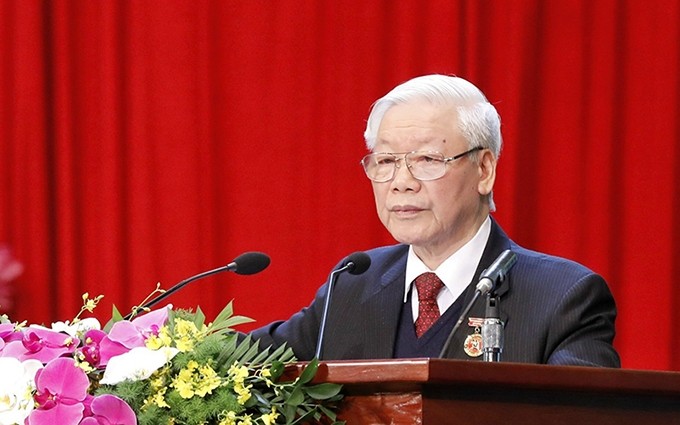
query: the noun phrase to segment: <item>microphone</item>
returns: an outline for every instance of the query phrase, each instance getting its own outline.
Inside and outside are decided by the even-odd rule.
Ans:
[[[271,261],[269,256],[261,252],[247,252],[240,255],[227,265],[222,267],[224,271],[228,270],[243,275],[250,275],[258,273],[268,267]],[[219,268],[205,273],[211,274],[223,271]]]
[[[472,298],[466,306],[460,316],[450,333],[439,354],[439,358],[445,358],[447,352],[455,334],[459,328],[464,319],[467,315],[480,295],[484,295],[496,289],[497,283],[504,281],[508,273],[517,261],[517,255],[510,250],[506,250],[501,253],[491,265],[481,273],[479,280]]]
[[[362,274],[367,271],[371,264],[371,258],[364,252],[356,252],[349,255],[346,260],[344,266],[335,272],[342,272],[344,267],[350,274],[354,275],[358,275]]]
[[[482,272],[478,283],[476,289],[480,291],[480,295],[484,295],[494,290],[497,283],[504,281],[507,273],[514,265],[517,260],[517,255],[510,250],[504,250],[499,256],[487,269]]]
[[[483,361],[488,362],[497,362],[501,361],[501,355],[504,343],[503,325],[499,315],[499,300],[495,295],[487,294],[485,316],[481,329],[483,353]]]
[[[231,271],[237,274],[245,275],[249,275],[257,273],[268,267],[271,261],[269,255],[259,252],[247,252],[240,255],[227,265],[220,267],[195,275],[180,282],[155,298],[149,301],[142,306],[135,308],[122,319],[128,320],[135,315],[143,311],[148,309],[159,302],[165,299],[189,283],[202,278],[225,271]]]
[[[328,312],[330,306],[332,290],[338,275],[346,271],[354,275],[359,275],[365,272],[370,267],[371,259],[365,252],[354,252],[345,259],[341,267],[331,272],[329,276],[325,300],[317,343],[315,354],[316,359],[321,360],[322,348]]]

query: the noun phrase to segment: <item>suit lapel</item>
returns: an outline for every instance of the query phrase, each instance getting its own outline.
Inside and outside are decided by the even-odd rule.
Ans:
[[[464,307],[472,300],[475,291],[476,285],[482,272],[493,263],[493,262],[504,250],[512,248],[510,240],[492,217],[492,225],[489,239],[482,255],[481,259],[475,272],[474,278],[464,293]],[[463,321],[454,338],[449,349],[446,357],[451,358],[459,358],[472,359],[464,352],[463,348],[466,338],[476,331],[473,327],[468,326],[468,322],[469,318],[484,318],[486,301],[485,297],[479,297],[467,316],[463,318]],[[511,289],[511,279],[509,275],[506,280],[497,287],[495,292],[500,300],[500,313],[501,319],[505,324],[509,318],[507,314],[503,309],[502,297]]]
[[[365,334],[366,340],[364,344],[366,358],[391,358],[393,355],[395,340],[403,302],[406,261],[408,248],[404,246],[404,252],[386,270],[379,278],[379,285],[367,285],[367,289],[364,293],[361,302],[362,307],[365,311],[365,317],[368,319],[365,324]]]

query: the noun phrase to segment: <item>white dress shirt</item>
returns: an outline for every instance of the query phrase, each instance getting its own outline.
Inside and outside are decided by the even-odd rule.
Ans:
[[[430,270],[415,253],[412,246],[409,249],[407,260],[404,299],[405,303],[408,299],[408,292],[412,291],[411,301],[413,320],[417,320],[418,312],[418,303],[417,289],[412,282],[420,275],[427,272],[434,272],[443,283],[445,287],[441,290],[437,297],[437,301],[440,313],[443,314],[457,299],[473,279],[477,267],[480,261],[489,237],[491,228],[491,220],[488,216],[474,237],[449,257],[435,270]]]

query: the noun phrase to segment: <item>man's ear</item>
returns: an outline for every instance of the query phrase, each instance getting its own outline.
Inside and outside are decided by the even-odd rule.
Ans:
[[[479,153],[478,170],[479,175],[478,190],[479,194],[483,196],[489,195],[492,191],[495,182],[497,161],[492,151],[488,149],[484,149]]]

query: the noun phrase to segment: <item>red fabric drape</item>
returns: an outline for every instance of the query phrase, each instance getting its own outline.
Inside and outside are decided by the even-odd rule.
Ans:
[[[260,250],[272,255],[271,268],[256,276],[223,275],[193,284],[170,300],[178,307],[200,307],[211,317],[232,298],[237,312],[263,323],[285,317],[307,304],[334,264],[350,252],[393,242],[376,219],[371,191],[358,162],[365,151],[361,135],[370,104],[396,84],[414,76],[435,72],[461,75],[479,85],[502,115],[505,144],[498,171],[496,218],[515,240],[527,247],[575,259],[604,275],[619,304],[617,345],[626,368],[679,370],[675,303],[680,301],[675,276],[680,228],[674,216],[680,197],[675,164],[680,157],[680,5],[678,1],[407,1],[108,1],[17,1],[0,1],[0,241],[9,244],[26,268],[17,285],[13,319],[46,322],[74,317],[84,292],[106,295],[96,315],[106,320],[112,303],[124,311],[143,300],[159,280],[165,288],[189,275],[224,264],[243,251]]]

